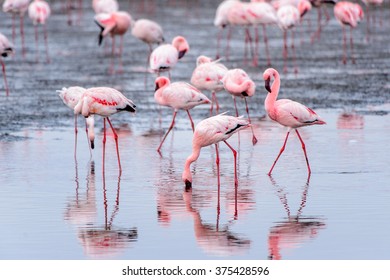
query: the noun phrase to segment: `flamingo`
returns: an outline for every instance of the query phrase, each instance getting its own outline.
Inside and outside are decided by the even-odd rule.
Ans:
[[[111,65],[109,71],[110,73],[114,73],[114,66],[115,44],[115,36],[119,35],[121,38],[119,54],[120,60],[120,69],[119,71],[121,74],[123,66],[122,63],[123,41],[123,37],[130,27],[131,26],[132,18],[130,14],[124,11],[116,11],[118,12],[113,12],[109,14],[107,13],[102,13],[95,15],[94,19],[96,24],[102,29],[99,35],[99,45],[101,45],[103,38],[109,35],[112,37],[112,56]]]
[[[35,29],[36,52],[36,59],[38,62],[38,29],[37,24],[41,24],[43,27],[46,52],[46,59],[49,64],[50,60],[48,49],[46,22],[46,21],[50,15],[51,12],[49,4],[46,1],[42,0],[35,0],[29,5],[28,10],[28,14],[30,18],[33,22]]]
[[[270,66],[271,62],[269,51],[268,43],[268,39],[266,31],[266,25],[271,24],[276,24],[278,20],[276,15],[276,11],[274,7],[270,4],[265,2],[260,2],[257,0],[252,0],[247,6],[246,13],[248,18],[250,22],[254,27],[255,31],[255,55],[253,58],[253,65],[256,66],[258,65],[258,43],[259,39],[258,32],[258,25],[262,25],[263,29],[263,35],[267,60],[267,65]]]
[[[343,31],[343,64],[346,64],[347,60],[346,55],[347,50],[346,41],[347,40],[346,35],[345,25],[350,25],[350,43],[351,55],[352,63],[355,64],[355,59],[353,55],[353,44],[352,29],[356,27],[359,22],[363,19],[364,15],[363,10],[359,4],[354,3],[346,1],[342,1],[337,3],[334,7],[334,14],[336,18],[340,23],[342,25]]]
[[[367,34],[366,38],[368,42],[369,39],[370,27],[370,6],[380,6],[383,4],[383,0],[362,0],[366,7],[367,21]],[[375,13],[373,13],[373,22],[375,28],[376,16],[375,18]]]
[[[4,81],[4,85],[6,93],[6,96],[9,96],[9,89],[6,76],[6,71],[4,62],[2,58],[2,57],[6,57],[9,55],[14,53],[13,45],[11,44],[6,36],[1,33],[0,34],[0,53],[1,57],[0,58],[0,62],[2,66],[2,70]]]
[[[119,168],[119,172],[122,173],[118,144],[118,136],[110,121],[109,116],[122,111],[135,112],[136,108],[135,104],[129,99],[125,97],[122,93],[115,89],[107,87],[97,87],[93,88],[90,88],[86,90],[75,107],[74,108],[74,114],[81,114],[85,117],[96,114],[101,116],[104,118],[103,155],[103,171],[104,169],[105,150],[106,136],[106,119],[109,124],[114,135],[115,142]]]
[[[119,10],[119,6],[117,1],[115,0],[92,0],[92,7],[95,13],[95,14],[106,13],[111,13],[116,12]]]
[[[224,89],[222,79],[228,70],[226,66],[219,62],[219,60],[214,61],[209,57],[202,55],[197,58],[197,66],[194,70],[191,77],[191,84],[200,90],[207,90],[211,91],[212,95],[212,101],[210,110],[210,114],[212,114],[213,108],[214,103],[216,103],[216,112],[219,113],[219,104],[217,98],[216,93]]]
[[[177,36],[172,39],[172,44],[165,44],[161,45],[152,51],[150,58],[149,65],[150,63],[150,68],[153,72],[157,72],[158,74],[162,71],[168,71],[175,66],[179,59],[180,59],[188,52],[190,48],[188,42],[183,36]]]
[[[192,129],[194,132],[194,124],[191,116],[189,110],[193,108],[198,105],[210,103],[212,102],[209,99],[195,87],[187,83],[183,82],[177,82],[171,83],[167,77],[158,77],[155,81],[156,86],[156,90],[154,96],[155,99],[158,104],[171,107],[174,109],[172,122],[168,130],[164,136],[157,150],[160,153],[161,148],[167,136],[172,129],[175,123],[176,114],[179,109],[186,111],[190,120]]]
[[[279,26],[283,31],[284,48],[283,53],[284,63],[283,72],[287,72],[287,60],[288,56],[287,35],[287,31],[300,23],[300,13],[297,7],[293,5],[289,4],[288,5],[284,5],[280,7],[277,11],[278,23]],[[295,32],[291,31],[292,39],[291,47],[293,51],[293,60],[295,64],[295,54],[294,37],[294,33]],[[294,64],[294,72],[297,73],[298,71],[297,67]]]
[[[15,42],[16,33],[15,30],[15,16],[19,14],[20,20],[20,29],[22,48],[22,56],[25,57],[25,53],[24,34],[24,17],[29,5],[30,1],[31,0],[5,0],[3,4],[3,12],[12,14],[12,40],[14,44]]]
[[[231,26],[229,25],[228,14],[229,9],[237,2],[240,0],[225,0],[219,4],[216,11],[214,21],[214,25],[219,28],[219,31],[217,37],[217,48],[216,59],[220,58],[219,48],[220,50],[220,43],[222,35],[223,29],[227,26],[229,26],[228,37],[227,43],[229,46],[229,42],[231,34]]]
[[[199,158],[200,154],[201,148],[214,144],[216,149],[216,161],[218,172],[218,186],[220,186],[219,161],[218,143],[222,141],[231,149],[234,157],[234,169],[235,187],[238,187],[237,164],[237,152],[226,140],[232,136],[235,133],[251,125],[249,122],[241,117],[236,117],[223,114],[218,115],[207,118],[198,123],[195,129],[192,142],[192,154],[187,159],[184,166],[184,170],[182,174],[182,179],[187,189],[192,187],[192,175],[190,169],[191,164]]]
[[[57,90],[61,99],[66,106],[73,110],[87,89],[77,86],[67,88],[63,87],[61,90]],[[90,115],[90,116],[86,118],[86,133],[89,140],[89,145],[90,149],[94,149],[94,115]],[[76,158],[77,142],[77,135],[78,131],[77,126],[77,114],[75,114],[75,123],[74,121],[75,129],[75,148],[74,155]]]
[[[149,62],[150,55],[152,52],[152,45],[154,44],[158,44],[158,45],[164,42],[163,31],[162,27],[157,23],[151,20],[147,19],[139,19],[132,24],[132,28],[131,32],[133,36],[147,44],[149,48],[148,61]]]
[[[238,112],[236,104],[236,97],[244,98],[246,106],[246,110],[248,117],[249,123],[251,123],[247,101],[246,97],[250,97],[254,95],[256,86],[254,82],[248,75],[244,70],[238,68],[236,69],[232,69],[228,71],[225,75],[222,80],[224,87],[228,93],[232,95],[234,102],[236,113],[236,117],[238,117]],[[254,146],[257,142],[257,139],[254,134],[253,128],[251,125],[252,133],[252,142]]]
[[[263,73],[263,77],[268,94],[265,100],[265,109],[268,115],[271,119],[288,128],[287,134],[283,145],[268,174],[270,176],[275,165],[284,150],[291,130],[294,129],[302,145],[302,147],[305,157],[309,174],[311,174],[310,165],[308,159],[304,142],[299,133],[297,128],[310,125],[322,125],[327,123],[311,109],[300,103],[287,99],[276,100],[278,96],[280,85],[280,76],[277,70],[269,68]],[[271,79],[274,80],[270,88],[270,83]]]

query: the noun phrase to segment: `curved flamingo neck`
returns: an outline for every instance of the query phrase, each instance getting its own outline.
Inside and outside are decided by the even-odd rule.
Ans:
[[[278,96],[279,91],[280,87],[280,76],[278,72],[277,71],[273,71],[272,75],[273,73],[274,80],[271,87],[271,92],[269,92],[265,100],[265,106],[267,109],[267,111],[275,106],[274,105],[274,104]]]
[[[190,169],[191,164],[199,158],[200,154],[201,147],[198,145],[193,145],[192,153],[187,159],[185,163],[182,179],[184,180],[182,181],[187,181],[192,182],[192,177]]]

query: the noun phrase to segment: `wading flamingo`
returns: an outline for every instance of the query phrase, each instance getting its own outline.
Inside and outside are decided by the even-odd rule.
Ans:
[[[85,88],[77,86],[66,88],[65,87],[60,90],[57,90],[61,99],[66,106],[73,110],[82,97],[86,90]],[[94,115],[90,115],[90,116],[86,118],[86,133],[89,140],[89,147],[94,149]],[[75,114],[75,118],[74,122],[75,128],[75,148],[74,155],[76,158],[77,142],[77,136],[78,132],[77,123],[77,114]]]
[[[238,187],[237,164],[237,152],[226,140],[232,136],[235,133],[251,125],[249,122],[241,117],[228,116],[223,113],[203,120],[197,124],[193,137],[192,146],[192,154],[187,159],[184,166],[184,170],[182,174],[182,179],[186,186],[186,188],[192,188],[192,175],[190,169],[191,164],[199,158],[200,154],[201,148],[214,144],[216,149],[216,160],[218,176],[218,188],[220,185],[219,158],[218,146],[217,144],[222,141],[230,148],[233,153],[234,159],[234,169],[235,187]]]
[[[106,118],[108,122],[114,135],[118,160],[119,170],[121,174],[121,170],[122,171],[119,152],[118,143],[118,136],[110,121],[109,116],[119,112],[124,111],[135,112],[136,105],[129,99],[125,97],[122,93],[115,89],[107,87],[96,87],[94,88],[90,88],[86,90],[74,109],[74,114],[81,114],[85,117],[96,114],[102,116],[104,119],[103,151],[103,171],[104,169],[105,154],[106,132]]]
[[[212,99],[210,110],[210,115],[212,114],[214,102],[216,105],[216,112],[219,113],[219,105],[216,93],[224,89],[222,79],[228,70],[226,66],[219,62],[219,60],[214,61],[209,57],[202,55],[197,58],[197,66],[194,70],[192,74],[191,80],[191,84],[200,90],[207,90],[211,91]]]
[[[244,70],[238,68],[234,69],[228,70],[222,80],[225,90],[232,95],[234,102],[235,109],[236,113],[236,117],[238,117],[238,112],[236,102],[236,97],[244,98],[246,106],[246,110],[248,117],[249,123],[251,123],[250,115],[246,97],[250,97],[254,95],[256,86],[254,82]],[[252,142],[254,146],[257,142],[257,139],[254,134],[253,128],[251,125],[252,133]]]
[[[16,35],[15,28],[15,19],[16,15],[19,15],[20,21],[20,28],[22,51],[22,55],[24,59],[25,55],[25,51],[24,34],[24,17],[29,5],[30,1],[31,0],[5,0],[3,4],[3,12],[12,14],[12,40],[15,45],[15,39]]]
[[[147,44],[149,48],[148,61],[153,48],[152,47],[153,44],[158,44],[158,45],[164,42],[163,31],[162,27],[157,23],[151,20],[147,19],[139,19],[133,23],[131,32],[133,36]]]
[[[36,59],[37,63],[39,61],[38,40],[38,24],[41,24],[43,28],[46,53],[46,60],[48,64],[50,61],[49,53],[48,48],[48,37],[46,25],[46,21],[50,15],[51,13],[50,7],[48,3],[46,1],[40,0],[35,0],[29,5],[28,10],[28,14],[30,18],[33,22],[35,30],[36,52]]]
[[[354,3],[346,1],[342,1],[337,3],[334,7],[334,14],[336,18],[340,23],[342,25],[343,31],[343,64],[346,64],[347,60],[347,38],[346,34],[345,25],[350,25],[350,45],[351,59],[353,64],[355,63],[355,59],[353,55],[353,44],[352,29],[356,27],[361,20],[363,19],[364,15],[363,10],[359,4]]]
[[[150,58],[149,65],[150,63],[150,69],[154,72],[158,73],[158,75],[163,71],[168,71],[170,76],[170,70],[175,66],[179,59],[180,59],[188,52],[190,48],[188,42],[183,36],[177,36],[172,39],[172,44],[165,44],[161,45],[152,51]]]
[[[163,106],[168,106],[174,109],[172,122],[168,130],[164,136],[157,150],[160,153],[161,148],[167,136],[170,132],[174,126],[177,113],[177,111],[181,109],[186,111],[190,120],[192,129],[194,132],[194,124],[189,111],[191,109],[198,105],[210,103],[212,102],[209,99],[195,87],[187,83],[183,82],[177,82],[171,83],[167,77],[158,77],[155,81],[156,88],[154,96],[156,102]]]
[[[4,81],[4,85],[6,93],[6,96],[9,96],[9,89],[6,76],[6,71],[4,62],[2,58],[2,57],[6,57],[14,53],[13,46],[9,41],[6,36],[4,36],[1,32],[0,35],[0,53],[1,57],[0,58],[0,62],[2,66],[2,70]]]
[[[272,68],[268,68],[263,74],[263,77],[268,94],[265,100],[265,109],[268,115],[271,119],[288,128],[287,134],[283,145],[268,174],[270,176],[275,165],[284,150],[291,130],[294,129],[302,145],[302,147],[305,157],[309,174],[311,174],[311,170],[306,151],[305,145],[297,129],[300,127],[311,125],[322,125],[327,123],[311,109],[297,102],[287,99],[281,99],[277,100],[280,86],[280,77],[278,71]],[[273,82],[271,87],[269,86],[272,78]]]
[[[95,15],[94,19],[96,24],[102,29],[99,35],[99,45],[101,45],[103,38],[109,35],[112,37],[112,52],[111,65],[108,71],[112,74],[115,72],[114,67],[115,45],[115,36],[120,36],[121,38],[119,53],[120,64],[118,72],[121,73],[123,70],[122,60],[123,44],[123,37],[130,27],[131,26],[132,18],[130,14],[126,12],[122,11],[119,11],[108,14],[109,13],[102,13]]]

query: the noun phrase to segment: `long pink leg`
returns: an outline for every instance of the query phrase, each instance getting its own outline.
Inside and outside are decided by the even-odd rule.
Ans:
[[[105,152],[106,136],[106,118],[103,119],[104,123],[103,138],[103,163],[102,165],[103,169],[103,173],[104,175],[105,165]]]
[[[234,95],[233,97],[234,103],[236,115],[237,118],[238,116],[238,111],[236,103],[236,99]]]
[[[192,130],[194,133],[194,123],[190,114],[189,110],[186,110],[191,123]]]
[[[48,36],[46,24],[43,25],[44,35],[45,46],[46,52],[46,59],[47,63],[50,63],[51,62],[49,54],[48,45]]]
[[[85,128],[87,139],[88,144],[90,153],[90,157],[92,157],[92,153],[91,146],[92,145],[94,144],[89,141],[88,132],[88,125],[86,119],[85,120],[85,124],[86,130]]]
[[[366,16],[367,20],[366,29],[366,41],[369,42],[370,40],[370,11],[368,5],[366,8]]]
[[[230,42],[232,35],[232,27],[230,24],[228,27],[227,41],[227,45],[225,54],[227,62],[229,60],[230,52]]]
[[[112,36],[112,45],[111,58],[111,62],[109,70],[109,73],[112,74],[114,73],[114,67],[115,51],[115,36]]]
[[[168,130],[164,136],[157,150],[160,153],[161,148],[167,136],[170,132],[174,126],[175,122],[176,114],[177,116],[177,111],[174,111],[173,116],[173,118],[170,126]]]
[[[122,35],[121,38],[120,44],[119,55],[119,68],[118,73],[123,73],[123,64],[122,60],[123,46],[124,40]]]
[[[219,153],[218,144],[215,144],[216,154],[216,163],[217,167],[218,187],[218,195],[220,191],[220,164],[219,166],[220,162]]]
[[[21,35],[22,49],[22,57],[25,58],[25,50],[24,33],[24,16],[20,16],[20,31]]]
[[[237,151],[224,140],[224,143],[230,148],[233,153],[234,159],[234,172],[235,182],[235,186],[238,186],[238,182],[237,167]]]
[[[264,39],[265,47],[267,58],[267,65],[270,66],[271,64],[270,54],[269,52],[268,39],[267,35],[266,28],[265,24],[261,25],[263,26],[263,35]]]
[[[220,57],[220,52],[219,54],[220,46],[220,42],[222,37],[223,29],[224,28],[220,28],[218,31],[217,40],[217,47],[216,45],[217,50],[216,55],[216,59],[219,59]]]
[[[12,15],[12,43],[15,44],[16,32],[15,21],[15,17],[16,17],[14,13]]]
[[[118,140],[118,136],[114,128],[111,123],[110,119],[108,117],[106,118],[109,124],[114,135],[114,139],[115,139],[117,155],[119,168],[120,174],[122,171],[122,169],[120,159],[119,149]]]
[[[287,37],[287,32],[285,29],[283,35],[284,42],[284,46],[283,53],[284,63],[283,72],[286,73],[287,71],[287,60],[288,54]]]
[[[280,151],[271,168],[269,172],[268,171],[268,176],[271,176],[271,174],[273,170],[273,169],[277,162],[279,158],[285,149],[286,144],[290,133],[290,131],[288,131],[283,145]]]
[[[309,175],[310,174],[311,174],[310,164],[309,163],[306,150],[305,145],[298,131],[299,130],[295,130],[302,145],[302,149],[303,149],[307,165]]]
[[[0,61],[2,65],[2,69],[4,81],[4,84],[6,92],[6,96],[9,96],[9,89],[7,80],[6,76],[6,72],[5,65],[2,59],[0,59]]]
[[[252,141],[253,145],[255,145],[258,141],[256,137],[255,136],[253,127],[251,124],[252,136],[253,134]],[[246,110],[248,117],[249,123],[251,123],[251,119],[250,117],[249,110],[247,102],[247,100],[248,99],[244,98],[246,106]]]
[[[346,41],[347,41],[346,35],[346,31],[344,25],[342,26],[343,32],[343,58],[342,60],[343,64],[346,64],[347,60],[346,59],[347,45]]]
[[[351,59],[353,64],[355,64],[355,59],[353,49],[353,32],[352,34],[353,29],[354,28],[350,27],[350,45]]]
[[[253,66],[258,66],[258,62],[259,46],[259,35],[258,26],[254,26],[255,38],[255,44],[253,58]]]
[[[291,46],[293,58],[294,72],[296,75],[298,72],[298,68],[296,62],[296,54],[294,42],[294,30],[291,30]]]
[[[39,57],[38,42],[39,38],[38,29],[38,25],[35,25],[34,28],[35,32],[35,36],[36,50],[36,62],[39,62]]]
[[[78,132],[77,123],[77,114],[75,114],[75,122],[74,120],[75,126],[74,130],[75,132],[75,138],[74,153],[74,158],[76,159],[77,143],[77,136]]]

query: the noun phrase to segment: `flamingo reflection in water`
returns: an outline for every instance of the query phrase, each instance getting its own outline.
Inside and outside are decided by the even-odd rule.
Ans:
[[[269,177],[273,186],[277,189],[278,195],[287,213],[287,221],[278,222],[277,225],[272,227],[269,234],[268,239],[269,254],[268,258],[274,260],[279,260],[282,258],[281,251],[284,250],[297,248],[308,241],[316,237],[319,229],[324,229],[326,225],[321,218],[315,216],[309,217],[302,217],[302,211],[306,205],[306,201],[309,188],[310,176],[309,174],[302,193],[300,206],[295,216],[292,216],[284,187],[278,185],[272,176]]]
[[[126,250],[130,243],[137,241],[138,235],[138,231],[136,227],[126,228],[115,227],[114,220],[119,211],[120,185],[121,176],[119,175],[117,179],[117,185],[115,205],[110,216],[108,214],[108,205],[105,174],[103,169],[103,201],[105,218],[104,225],[96,225],[97,209],[96,205],[95,182],[95,166],[93,160],[90,164],[89,173],[87,177],[87,190],[85,200],[80,200],[78,191],[79,189],[77,162],[76,163],[76,199],[68,204],[68,208],[65,214],[65,219],[76,225],[78,229],[78,238],[84,249],[85,255],[98,258],[114,257]]]

